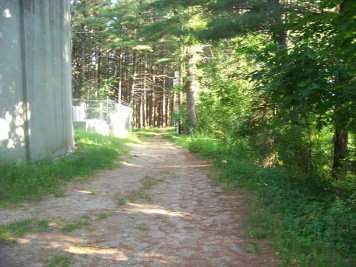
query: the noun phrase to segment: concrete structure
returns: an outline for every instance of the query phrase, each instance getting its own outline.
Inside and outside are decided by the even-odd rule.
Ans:
[[[0,164],[11,162],[24,162],[35,161],[53,157],[57,157],[70,152],[73,148],[71,81],[70,25],[69,0],[52,1],[34,0],[0,0]]]

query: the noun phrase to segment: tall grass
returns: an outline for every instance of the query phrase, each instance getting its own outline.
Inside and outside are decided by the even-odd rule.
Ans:
[[[219,183],[227,189],[244,188],[256,192],[256,199],[252,202],[253,211],[250,215],[247,227],[248,232],[251,237],[258,238],[266,237],[271,240],[276,251],[284,260],[280,266],[320,266],[339,267],[355,266],[356,209],[355,211],[356,193],[351,193],[342,197],[328,190],[328,182],[318,177],[310,181],[297,177],[304,174],[284,169],[282,166],[265,168],[258,166],[257,161],[246,142],[240,140],[233,143],[220,140],[212,135],[196,134],[189,136],[169,134],[167,136],[176,143],[213,160],[220,170],[221,175],[214,182]]]
[[[106,137],[95,133],[83,132],[79,131],[75,133],[75,141],[77,148],[75,152],[62,158],[21,165],[15,164],[9,164],[0,166],[0,204],[14,203],[25,200],[37,200],[49,193],[60,195],[64,193],[62,185],[66,182],[79,177],[83,178],[89,176],[96,170],[106,168],[113,168],[118,166],[118,156],[128,154],[125,144],[133,141],[129,139],[121,139],[113,137]]]

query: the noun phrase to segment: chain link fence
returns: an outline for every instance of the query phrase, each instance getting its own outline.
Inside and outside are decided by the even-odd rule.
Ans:
[[[77,129],[82,129],[88,131],[94,131],[103,135],[108,135],[111,133],[118,137],[122,137],[126,136],[131,129],[131,111],[128,104],[124,102],[119,104],[112,101],[108,99],[106,100],[93,100],[77,99],[73,99],[72,111],[74,128]]]

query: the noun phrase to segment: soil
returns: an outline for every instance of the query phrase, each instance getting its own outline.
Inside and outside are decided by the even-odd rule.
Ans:
[[[29,218],[49,221],[49,227],[44,231],[32,231],[14,242],[0,243],[0,267],[35,266],[63,266],[54,264],[56,259],[69,259],[72,266],[232,266],[275,266],[280,261],[266,240],[249,238],[246,231],[245,216],[249,208],[246,202],[246,194],[240,192],[226,193],[219,187],[211,184],[210,178],[215,174],[210,163],[173,144],[157,135],[156,137],[142,138],[143,143],[130,145],[131,156],[120,159],[122,166],[116,169],[99,171],[89,179],[70,184],[62,197],[49,196],[37,203],[23,203],[19,208],[0,210],[0,223],[4,225]]]

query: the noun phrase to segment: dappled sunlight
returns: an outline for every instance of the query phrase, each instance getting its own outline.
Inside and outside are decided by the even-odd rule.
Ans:
[[[3,15],[6,19],[7,18],[11,18],[12,16],[10,9],[6,8],[5,10],[4,8]]]
[[[45,244],[47,249],[64,249],[68,248],[72,244],[79,244],[85,242],[86,240],[82,238],[73,237],[60,234],[48,233],[32,233],[26,236],[27,237],[16,238],[16,243],[20,245],[26,246],[30,246],[35,242],[40,242],[44,244]]]
[[[31,240],[27,238],[20,238],[16,239],[16,242],[20,244],[27,244],[31,242]]]
[[[86,194],[93,194],[93,191],[81,190],[76,190],[76,192]]]
[[[136,258],[141,260],[144,262],[149,262],[153,261],[168,265],[173,263],[166,258],[166,255],[149,250],[141,251],[137,251],[125,246],[115,244],[101,245],[99,241],[94,243],[88,241],[88,236],[81,238],[51,233],[33,233],[25,237],[16,238],[16,242],[19,247],[19,251],[27,250],[35,243],[41,243],[43,246],[41,250],[33,250],[33,253],[37,255],[46,255],[50,258],[53,253],[58,254],[62,254],[63,252],[82,257],[83,261],[89,264],[99,261],[107,260],[113,263],[129,263],[131,258]],[[145,210],[149,212],[149,209]],[[110,240],[104,240],[110,242]]]
[[[171,265],[172,263],[171,261],[164,259],[164,255],[150,251],[151,252],[148,252],[144,253],[144,257],[154,260],[156,262],[158,262],[162,264]]]
[[[127,204],[130,208],[130,212],[133,213],[140,213],[151,214],[164,215],[174,217],[184,217],[189,216],[192,214],[180,211],[172,211],[164,209],[162,207],[154,205],[146,204],[129,203]]]
[[[128,257],[121,251],[117,249],[109,248],[88,247],[74,246],[70,246],[66,251],[73,254],[82,255],[91,255],[96,254],[101,255],[105,258],[109,258],[114,260],[123,261],[127,261]]]
[[[213,165],[209,164],[193,164],[191,165],[187,164],[183,165],[185,166],[181,165],[165,165],[162,167],[167,168],[180,168],[178,169],[183,168],[195,168],[210,167]]]
[[[125,166],[132,167],[142,168],[142,165],[132,164],[134,163],[129,163],[124,161],[120,161],[121,164]]]
[[[29,106],[25,107],[24,103],[20,101],[20,102],[16,104],[11,112],[7,111],[0,120],[0,141],[4,144],[0,144],[0,148],[7,149],[12,149],[17,146],[22,147],[24,146],[25,138],[25,131],[24,127],[25,121],[24,116],[25,112],[25,108],[29,110]],[[27,112],[27,117],[30,118],[30,111]]]

